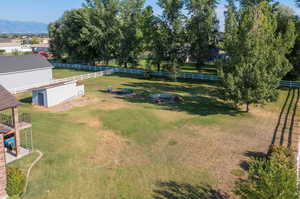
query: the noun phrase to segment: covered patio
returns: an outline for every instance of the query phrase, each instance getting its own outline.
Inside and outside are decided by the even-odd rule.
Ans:
[[[16,160],[30,153],[33,148],[32,141],[32,133],[31,116],[28,114],[19,114],[18,106],[21,104],[15,96],[14,96],[2,86],[0,84],[0,199],[6,198],[6,164]],[[22,139],[22,145],[20,144]]]

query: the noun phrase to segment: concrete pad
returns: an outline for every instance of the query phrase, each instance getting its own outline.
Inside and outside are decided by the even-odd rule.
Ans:
[[[27,149],[21,147],[20,153],[18,157],[15,156],[7,151],[6,151],[5,155],[6,159],[6,164],[10,163],[16,160],[20,159],[29,154],[30,154],[30,151]]]

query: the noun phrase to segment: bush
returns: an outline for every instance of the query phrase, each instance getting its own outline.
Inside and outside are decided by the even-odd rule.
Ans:
[[[269,152],[269,156],[267,158],[259,159],[253,159],[249,164],[248,178],[245,180],[240,180],[236,183],[236,187],[234,191],[241,199],[298,199],[299,188],[296,182],[297,180],[295,164],[293,159],[294,155],[291,151],[283,147],[272,147]]]
[[[19,168],[15,167],[8,167],[7,170],[7,186],[6,190],[8,195],[11,196],[19,195],[23,192],[26,180],[26,176],[24,174]]]
[[[284,147],[285,146],[280,146],[272,145],[269,150],[268,153],[268,158],[272,158],[273,157],[277,159],[281,165],[288,166],[290,168],[294,168],[295,166],[295,159],[294,152],[288,148]]]

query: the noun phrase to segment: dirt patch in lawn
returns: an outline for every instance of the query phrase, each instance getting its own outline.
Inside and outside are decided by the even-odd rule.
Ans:
[[[98,134],[96,150],[94,155],[89,158],[94,163],[96,168],[113,168],[122,167],[135,166],[143,164],[143,165],[151,163],[147,158],[144,153],[143,149],[138,145],[129,141],[125,138],[119,136],[113,132],[109,130],[101,130],[96,134]]]
[[[128,107],[130,106],[125,102],[123,101],[125,100],[114,98],[110,98],[108,99],[101,99],[97,107],[98,108],[102,110],[115,110]]]
[[[102,127],[102,123],[100,122],[98,118],[92,117],[88,118],[84,117],[79,119],[74,119],[73,122],[79,123],[83,123],[90,127],[90,128],[97,129],[101,128]]]
[[[47,108],[48,107],[43,107],[35,105],[34,107],[39,110],[42,111],[47,111],[55,113],[63,112],[71,110],[72,108],[79,107],[83,107],[85,106],[97,104],[99,101],[99,99],[95,98],[91,98],[86,96],[84,97],[77,97],[73,99],[55,106]]]
[[[98,139],[95,154],[91,157],[90,158],[94,164],[98,167],[108,168],[115,167],[120,165],[121,157],[120,155],[122,151],[126,146],[126,142],[121,137],[117,136],[114,132],[107,130],[102,130],[97,132],[97,141]]]

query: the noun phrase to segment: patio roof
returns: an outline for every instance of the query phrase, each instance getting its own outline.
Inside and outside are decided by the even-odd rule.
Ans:
[[[13,95],[8,91],[1,85],[0,86],[0,111],[15,107],[16,107],[21,104],[14,95]]]

